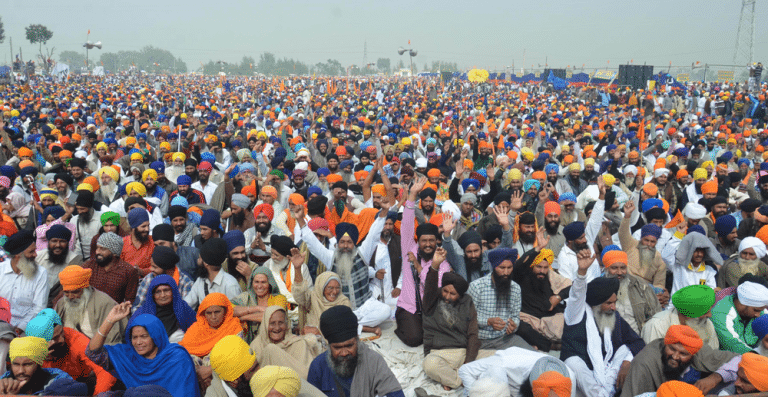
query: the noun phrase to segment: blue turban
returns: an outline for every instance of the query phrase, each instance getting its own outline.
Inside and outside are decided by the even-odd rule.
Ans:
[[[221,221],[221,217],[219,211],[212,209],[208,209],[203,212],[200,221],[200,226],[206,226],[221,233],[220,226]]]
[[[38,315],[28,322],[25,332],[26,336],[42,338],[49,342],[53,338],[54,330],[54,323],[49,317],[45,316],[40,316]]]
[[[653,208],[663,208],[663,203],[660,199],[652,198],[650,199],[644,200],[642,206],[642,212],[644,213],[648,211]]]
[[[256,172],[255,171],[255,167],[249,162],[238,163],[239,171],[242,172],[249,171],[252,173]]]
[[[339,166],[339,169],[343,170],[345,168],[350,167],[354,167],[354,162],[351,160],[345,160],[341,162]]]
[[[721,158],[725,160],[726,162],[731,160],[733,156],[733,155],[729,150],[721,155]]]
[[[280,156],[276,156],[271,160],[270,164],[273,169],[276,169],[279,165],[279,164],[283,162],[284,158],[285,157]]]
[[[641,228],[641,238],[649,235],[653,236],[657,239],[659,239],[663,230],[656,224],[650,223],[645,225]]]
[[[535,179],[529,179],[524,182],[523,187],[523,192],[528,192],[532,186],[535,186],[536,190],[539,190],[541,185],[539,181]]]
[[[768,171],[768,162],[764,162],[760,164],[760,170],[763,171]]]
[[[395,140],[397,139],[397,135],[396,134],[392,132],[393,133],[388,133],[387,135],[388,139]]]
[[[129,224],[131,228],[136,228],[145,222],[149,222],[149,214],[146,209],[142,208],[133,208],[128,214],[128,218]]]
[[[337,224],[335,229],[337,241],[339,241],[344,235],[348,235],[351,238],[355,245],[357,244],[359,236],[359,231],[357,227],[353,224],[345,222],[340,222],[342,223]]]
[[[146,140],[147,139],[147,135],[144,133],[140,133],[136,134],[136,140],[142,139]]]
[[[214,164],[216,160],[216,158],[214,154],[210,152],[205,152],[201,154],[201,162],[206,161],[210,163],[210,164]]]
[[[305,147],[303,143],[300,142],[295,145],[294,144],[293,150],[294,152],[298,152],[300,150]]]
[[[682,147],[675,149],[676,150],[672,153],[676,156],[679,157],[687,157],[689,153],[689,149],[686,147]]]
[[[433,145],[437,145],[437,142],[435,138],[429,138],[426,140],[426,144],[427,146],[431,144]]]
[[[611,144],[606,147],[606,151],[609,152],[616,149],[618,147],[614,144]]]
[[[470,186],[474,186],[475,190],[479,190],[480,186],[479,180],[471,178],[467,178],[462,181],[462,187],[465,192],[466,192],[469,187]]]
[[[696,224],[696,225],[691,226],[687,229],[687,233],[685,234],[690,234],[694,232],[696,232],[706,236],[706,233],[704,229],[701,225]]]
[[[476,171],[476,172],[485,178],[487,178],[488,177],[487,172],[485,168],[482,168]]]
[[[311,197],[313,195],[311,194],[316,194],[320,196],[322,196],[322,191],[320,187],[316,186],[312,185],[314,186],[310,186],[307,190],[307,197]]]
[[[601,253],[601,258],[604,257],[605,254],[611,251],[620,251],[622,250],[621,247],[620,247],[616,245],[609,245],[604,248]]]
[[[748,159],[746,158],[742,158],[738,160],[737,165],[740,166],[743,164],[746,164],[748,167],[750,163]]]
[[[324,167],[320,168],[316,172],[319,177],[323,176],[327,176],[330,175],[330,172],[328,168]]]
[[[736,220],[734,216],[730,215],[724,215],[717,218],[715,222],[715,229],[719,237],[724,238],[733,231],[734,228],[736,228]]]
[[[564,227],[563,232],[564,238],[565,236],[566,241],[573,241],[579,239],[585,232],[585,226],[583,222],[577,221],[571,223]]]
[[[275,157],[286,157],[287,155],[287,150],[283,147],[278,147],[277,149],[276,147],[275,154],[274,152]]]
[[[369,141],[365,141],[360,144],[360,148],[363,152],[364,151],[373,144]]]
[[[549,163],[545,168],[545,172],[548,176],[553,170],[556,173],[560,172],[559,171],[559,167],[557,164]]]
[[[237,139],[234,139],[230,144],[230,146],[235,147],[241,147],[242,145],[241,141]]]
[[[571,192],[567,192],[562,194],[561,194],[558,200],[558,204],[562,204],[565,201],[571,201],[575,203],[577,202],[577,197]]]
[[[752,321],[751,327],[755,335],[757,336],[759,341],[762,341],[768,333],[768,314],[765,314]]]
[[[245,247],[245,240],[244,233],[239,230],[231,230],[222,237],[225,242],[227,246],[227,251],[230,252],[236,248],[241,246]]]
[[[44,210],[42,219],[45,220],[50,215],[51,215],[56,219],[58,219],[62,217],[65,213],[65,211],[61,206],[57,205],[51,205],[53,206],[46,207]]]
[[[134,148],[130,150],[128,154],[129,156],[135,153],[137,153],[141,154],[141,151],[138,149]]]
[[[1,166],[0,167],[0,174],[7,177],[12,181],[16,176],[16,172],[13,166],[5,165]]]
[[[553,138],[549,138],[546,142],[556,148],[558,146],[558,142],[554,139]]]
[[[230,179],[234,179],[236,176],[240,171],[239,165],[235,165],[235,167],[230,171],[229,175],[228,175]]]
[[[170,133],[167,135],[167,139],[170,140],[177,140],[178,138],[178,134],[174,133]]]
[[[155,161],[150,164],[150,168],[154,170],[159,174],[164,174],[165,168],[165,164],[161,161]]]
[[[180,175],[177,179],[177,185],[180,186],[190,186],[192,182],[190,177],[187,175]]]
[[[498,248],[488,252],[488,258],[491,265],[494,269],[507,259],[513,263],[517,260],[518,253],[516,249],[508,248]]]
[[[506,141],[505,140],[504,145],[505,150],[512,150],[514,147],[514,143],[512,142]]]

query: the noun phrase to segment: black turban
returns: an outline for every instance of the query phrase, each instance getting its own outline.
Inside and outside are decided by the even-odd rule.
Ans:
[[[463,250],[467,248],[470,244],[478,244],[482,247],[482,238],[479,233],[473,230],[469,230],[464,233],[459,237],[457,241],[459,245]]]
[[[182,217],[186,218],[187,216],[187,210],[185,207],[178,205],[174,205],[169,208],[168,213],[169,219],[172,220],[178,217]]]
[[[590,282],[587,287],[587,292],[586,303],[590,306],[596,306],[604,303],[614,294],[618,293],[620,282],[618,278],[614,278],[598,277]]]
[[[352,309],[347,306],[339,305],[328,309],[321,314],[320,321],[320,331],[327,340],[329,344],[333,344],[347,341],[358,336],[358,320]]]
[[[200,256],[203,261],[210,266],[220,267],[228,255],[226,243],[222,238],[211,238],[203,243],[200,249]]]
[[[152,237],[154,241],[161,241],[174,242],[175,233],[173,227],[168,224],[163,223],[155,226],[152,231]]]
[[[87,167],[86,159],[78,158],[77,157],[72,159],[71,158],[70,167],[76,167],[81,168],[83,169]]]
[[[416,232],[417,238],[419,238],[424,235],[434,235],[435,237],[439,237],[439,231],[438,227],[433,224],[429,223],[421,224],[416,228]],[[338,225],[337,228],[338,231]]]
[[[663,208],[662,208],[655,207],[645,212],[645,215],[646,219],[649,223],[657,219],[664,221],[666,220],[666,214]]]
[[[457,274],[452,272],[448,272],[443,274],[442,279],[442,286],[453,285],[460,297],[463,297],[467,290],[468,290],[469,284],[464,278]]]
[[[337,188],[340,188],[344,190],[344,191],[348,190],[348,185],[346,182],[342,181],[338,181],[331,186],[331,191],[332,191]]]
[[[174,268],[180,259],[176,253],[172,248],[164,246],[157,246],[153,248],[152,256],[152,260],[155,264],[157,266],[164,270],[170,270]]]
[[[82,190],[78,192],[76,200],[76,206],[84,207],[88,208],[92,208],[94,203],[94,194],[86,190]]]
[[[502,191],[495,196],[494,201],[494,205],[499,205],[503,202],[505,202],[509,204],[511,200],[511,192],[509,191]]]
[[[432,198],[432,200],[436,200],[436,191],[431,188],[424,188],[419,194],[419,198],[423,200],[424,199],[428,197]]]
[[[535,217],[532,213],[528,212],[524,212],[524,213],[518,215],[519,219],[519,224],[524,225],[532,225],[536,223]]]
[[[500,225],[496,224],[489,227],[485,232],[483,236],[483,239],[488,242],[492,242],[498,238],[500,241],[503,237],[503,230]]]
[[[270,239],[271,248],[277,251],[280,255],[287,256],[291,255],[291,249],[296,247],[293,242],[291,238],[286,236],[282,236],[272,235]]]
[[[328,201],[327,197],[321,195],[313,198],[308,201],[307,206],[307,214],[313,216],[323,216],[325,212],[326,205]]]

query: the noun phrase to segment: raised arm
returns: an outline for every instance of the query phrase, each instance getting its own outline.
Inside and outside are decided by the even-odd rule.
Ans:
[[[628,200],[624,207],[624,216],[621,221],[618,234],[619,234],[619,240],[623,251],[627,251],[637,247],[638,242],[632,235],[630,231],[630,224],[632,215],[636,207],[632,200]]]
[[[574,277],[564,314],[565,325],[573,325],[579,323],[582,319],[588,307],[586,303],[587,286],[586,275],[588,270],[596,258],[596,254],[592,254],[587,249],[577,253],[578,261],[578,266],[577,277]]]
[[[321,243],[307,225],[305,219],[305,208],[302,206],[297,206],[296,210],[291,212],[301,231],[302,240],[307,243],[308,249],[323,263],[327,264],[329,269],[331,269],[333,263],[334,251],[327,248]]]
[[[601,175],[598,179],[598,187],[600,192],[598,201],[596,202],[586,226],[585,234],[587,241],[587,243],[591,248],[594,244],[595,240],[601,229],[604,215],[605,197],[606,190],[607,188]]]

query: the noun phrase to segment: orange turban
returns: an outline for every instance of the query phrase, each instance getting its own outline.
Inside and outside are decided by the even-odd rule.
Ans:
[[[89,176],[85,178],[84,177],[83,183],[86,183],[92,186],[93,192],[95,192],[99,190],[100,184],[97,178],[93,176]]]
[[[544,210],[544,214],[545,216],[551,213],[556,213],[554,214],[560,215],[561,214],[561,210],[560,205],[556,202],[552,201],[548,201],[545,203]]]
[[[643,188],[643,192],[650,196],[656,196],[658,193],[658,188],[655,184],[651,183],[647,183]]]
[[[431,168],[427,173],[427,176],[431,178],[438,177],[439,177],[441,173],[439,169],[435,168]]]
[[[768,365],[768,357],[749,352],[742,355],[742,359],[738,367],[744,370],[745,376],[747,379],[758,391],[763,392],[768,391]]]
[[[355,179],[358,180],[362,178],[366,178],[368,175],[369,174],[368,171],[362,170],[354,172]]]
[[[385,186],[382,184],[376,184],[371,187],[371,189],[372,193],[376,193],[382,196],[387,196],[387,192]]]
[[[473,161],[469,159],[465,159],[463,164],[465,169],[467,169],[472,170],[474,167],[474,163]]]
[[[337,174],[329,174],[326,178],[326,179],[330,186],[331,185],[342,180],[343,179],[341,175]]]
[[[558,397],[567,397],[571,396],[572,382],[570,378],[564,376],[558,372],[554,371],[547,371],[542,374],[535,380],[531,381],[532,393],[534,397],[546,397],[550,395],[550,392],[554,392]]]
[[[619,250],[613,250],[605,253],[602,259],[604,267],[608,267],[615,263],[621,263],[628,264],[628,257],[626,252]]]
[[[34,155],[33,154],[32,150],[26,147],[21,147],[20,149],[19,147],[18,153],[19,157],[31,157]]]
[[[296,193],[292,193],[289,197],[289,202],[295,205],[304,205],[305,201],[304,197],[300,194]]]
[[[718,186],[716,181],[714,179],[703,184],[701,188],[702,194],[712,193],[716,194],[718,190]]]
[[[680,381],[669,381],[662,384],[659,388],[656,394],[657,397],[703,397],[703,393],[696,387],[690,384]]]
[[[680,179],[689,175],[688,171],[684,169],[680,169],[676,174],[676,179]]]
[[[443,214],[441,213],[439,214],[435,214],[430,218],[429,223],[430,223],[436,226],[441,226],[443,221]]]
[[[541,181],[542,180],[546,180],[546,174],[542,171],[536,171],[531,174],[531,178],[534,179]]]
[[[761,227],[758,231],[755,236],[756,237],[765,243],[768,244],[768,225],[766,225]]]
[[[256,190],[255,186],[251,185],[250,185],[243,187],[241,190],[241,194],[246,195],[251,194],[256,195]]]
[[[628,158],[630,159],[634,159],[639,158],[639,153],[636,151],[632,151],[628,154]]]
[[[277,198],[277,192],[276,188],[270,185],[266,185],[261,188],[261,192],[265,194],[273,196],[276,200]]]
[[[703,341],[695,330],[689,326],[683,325],[672,325],[668,330],[665,336],[664,343],[667,345],[679,343],[685,347],[690,354],[696,354],[703,345]]]
[[[274,209],[271,205],[267,204],[262,204],[255,206],[253,212],[255,217],[258,217],[259,214],[263,212],[269,219],[270,221],[273,219],[274,215]]]
[[[77,265],[69,265],[59,273],[60,282],[64,291],[72,291],[88,287],[92,271],[91,269],[85,269]]]

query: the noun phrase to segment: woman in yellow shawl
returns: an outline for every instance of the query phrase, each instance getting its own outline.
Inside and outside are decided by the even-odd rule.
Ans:
[[[293,295],[300,308],[300,312],[304,315],[303,333],[321,335],[319,328],[321,314],[326,310],[334,306],[343,305],[351,307],[350,301],[341,291],[340,277],[334,272],[326,271],[318,276],[313,286],[309,289],[309,284],[307,280],[295,285]]]
[[[272,272],[268,267],[260,266],[253,270],[251,274],[251,282],[248,291],[242,293],[231,301],[235,306],[235,315],[244,323],[244,334],[243,338],[247,343],[251,343],[255,338],[259,330],[259,325],[262,321],[264,313],[269,306],[279,306],[286,310],[288,309],[288,303],[285,297],[279,293],[279,289]]]
[[[309,367],[314,358],[322,351],[322,347],[318,340],[317,336],[310,334],[299,336],[294,335],[290,332],[288,319],[284,308],[277,306],[269,306],[264,313],[261,329],[256,338],[250,345],[253,352],[255,353],[260,366],[273,365],[280,365],[289,367],[298,372],[301,377],[306,379]]]

